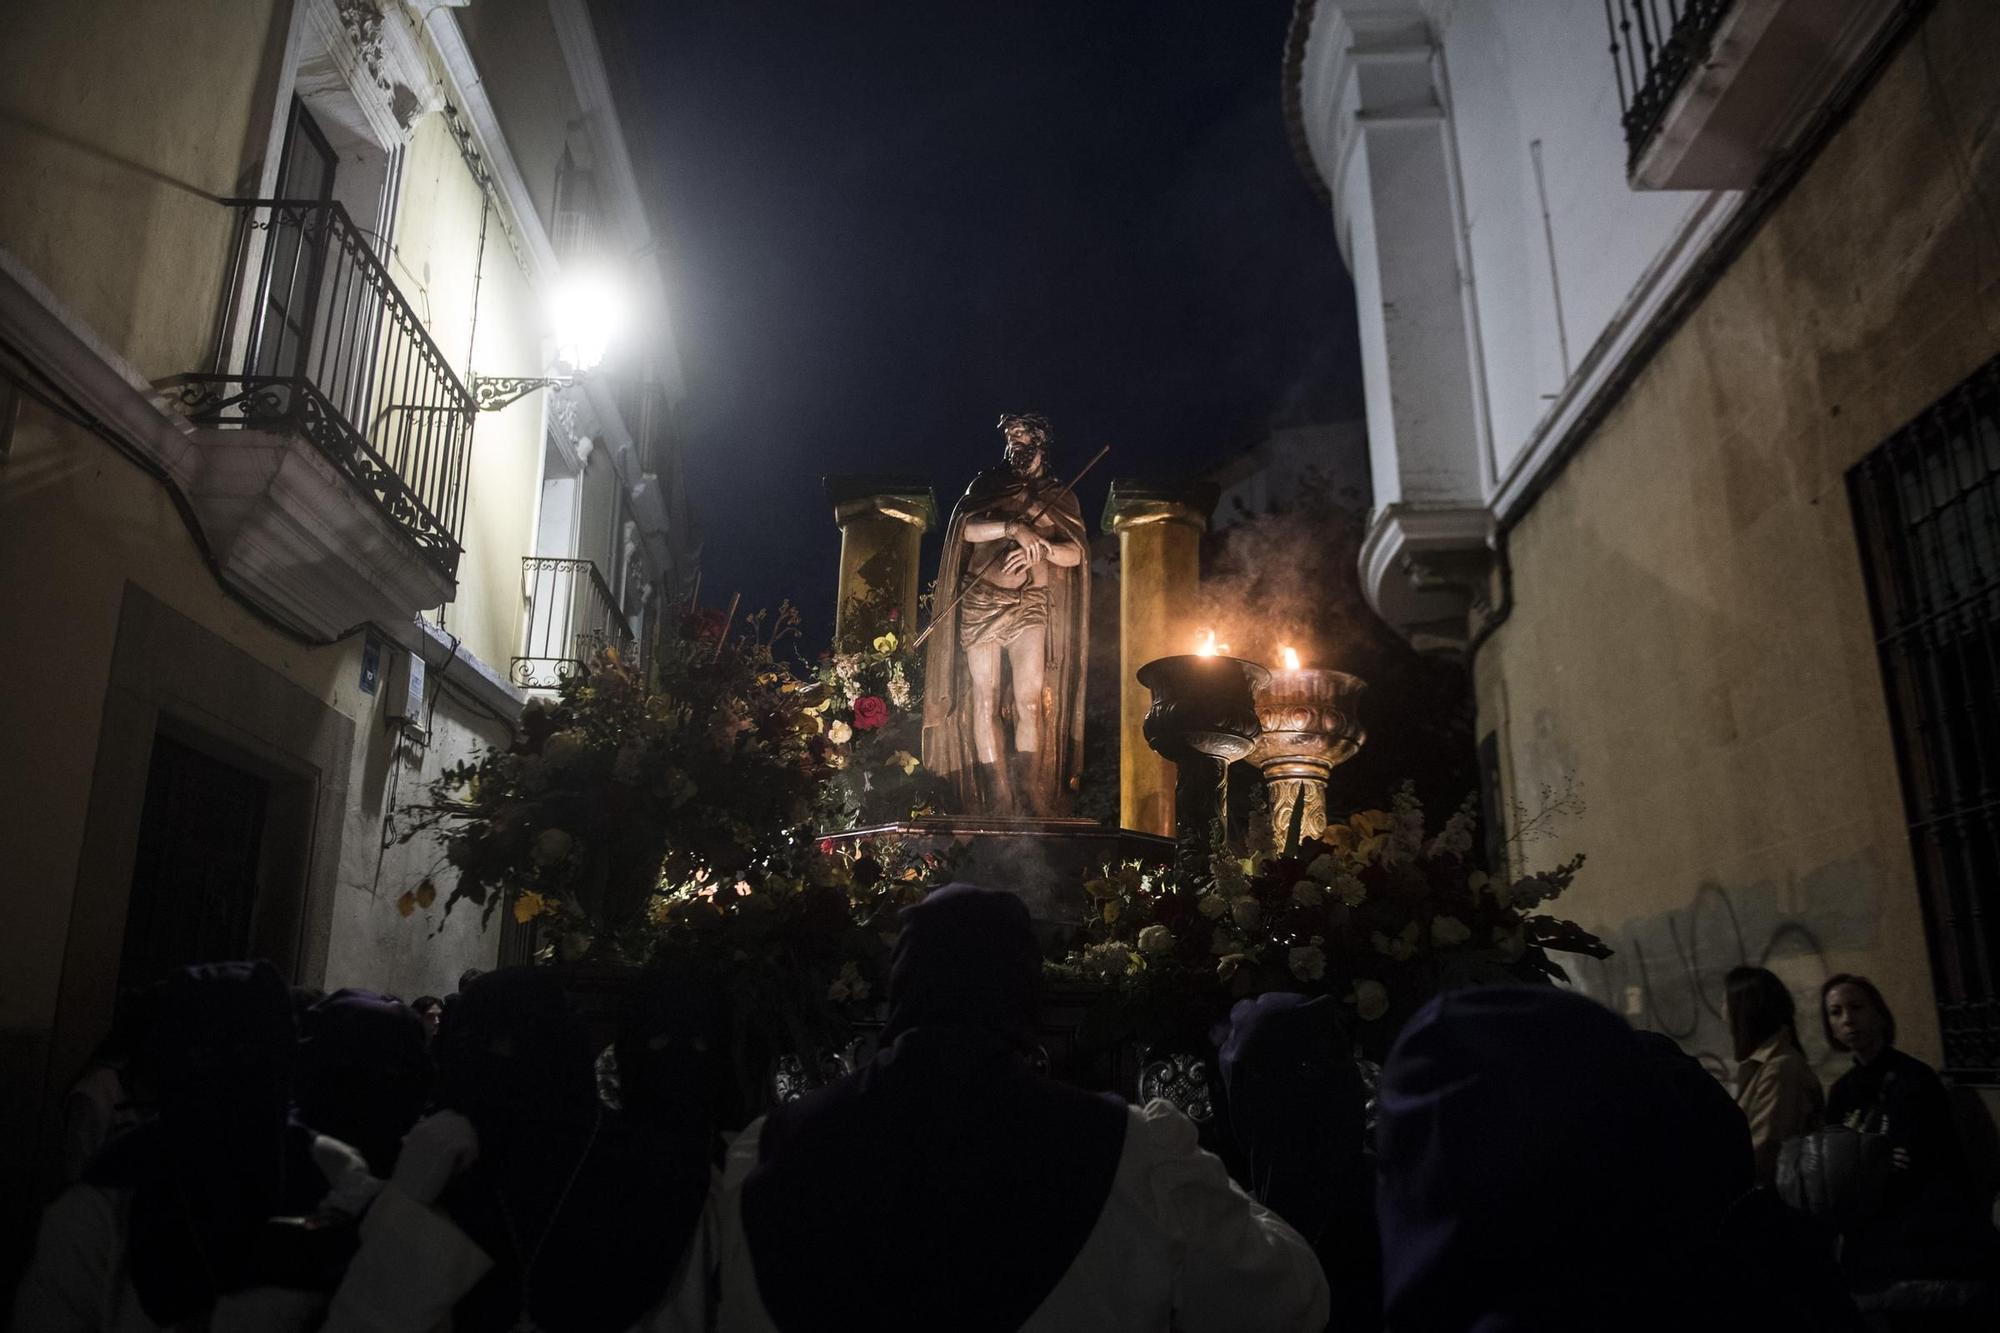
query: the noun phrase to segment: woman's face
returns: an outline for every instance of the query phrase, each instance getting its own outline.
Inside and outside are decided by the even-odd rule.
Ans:
[[[1836,1038],[1864,1061],[1873,1058],[1887,1043],[1887,1017],[1871,1000],[1867,992],[1858,986],[1844,984],[1834,987],[1827,995],[1825,1001],[1827,1023]]]

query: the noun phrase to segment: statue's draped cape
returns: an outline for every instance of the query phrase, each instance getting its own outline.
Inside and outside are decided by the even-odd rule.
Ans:
[[[1039,516],[1082,552],[1077,567],[1047,566],[1049,603],[1046,634],[1045,731],[1032,782],[1053,793],[1058,810],[1064,807],[1076,788],[1082,766],[1084,694],[1089,620],[1089,536],[1076,498],[1051,477],[1023,478],[1006,466],[981,472],[955,507],[947,527],[934,594],[935,615],[926,662],[922,761],[933,772],[953,785],[961,812],[977,812],[980,805],[972,724],[970,676],[960,638],[960,619],[955,601],[965,578],[969,548],[963,536],[967,522],[989,517],[1021,517],[1047,499]],[[1004,678],[999,700],[1003,718],[1012,718],[1012,693]]]

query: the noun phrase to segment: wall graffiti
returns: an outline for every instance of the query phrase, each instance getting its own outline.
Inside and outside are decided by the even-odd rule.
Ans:
[[[1605,960],[1580,960],[1572,972],[1580,989],[1627,1016],[1634,1024],[1668,1034],[1720,1079],[1734,1076],[1735,1062],[1724,1012],[1724,979],[1730,968],[1747,964],[1769,968],[1787,983],[1799,1008],[1799,1039],[1816,1068],[1841,1066],[1845,1059],[1829,1049],[1816,1014],[1819,986],[1836,970],[1828,962],[1828,952],[1867,946],[1870,918],[1853,910],[1848,895],[1862,887],[1858,865],[1843,863],[1816,872],[1805,886],[1803,913],[1784,911],[1776,886],[1768,882],[1734,890],[1714,881],[1702,883],[1685,907],[1601,931],[1617,952]],[[1811,909],[1833,892],[1847,909],[1823,913]]]

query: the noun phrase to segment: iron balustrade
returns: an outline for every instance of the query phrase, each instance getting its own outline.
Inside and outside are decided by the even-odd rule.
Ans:
[[[1967,1081],[2000,1083],[2000,359],[1995,359],[1854,466],[1847,477],[1869,592],[1937,995],[1946,1069]]]
[[[241,216],[224,309],[226,316],[212,371],[173,377],[181,405],[198,425],[297,433],[309,440],[372,500],[447,577],[456,575],[475,410],[472,398],[355,223],[337,201],[225,200]]]
[[[1628,152],[1628,170],[1635,166],[1661,126],[1674,99],[1693,70],[1708,56],[1713,36],[1736,0],[1603,0]]]
[[[523,577],[528,599],[524,653],[512,660],[511,675],[516,685],[530,689],[556,689],[604,647],[629,652],[634,639],[630,625],[595,563],[589,559],[523,556]]]

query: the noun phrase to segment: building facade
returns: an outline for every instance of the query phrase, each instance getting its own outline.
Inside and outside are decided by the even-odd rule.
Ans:
[[[1300,0],[1285,74],[1296,147],[1325,197],[1357,287],[1375,501],[1360,566],[1369,600],[1417,643],[1471,657],[1483,765],[1520,835],[1549,800],[1569,808],[1548,840],[1511,841],[1508,855],[1538,864],[1581,849],[1590,860],[1565,908],[1618,951],[1577,971],[1579,986],[1722,1068],[1731,1066],[1721,979],[1737,963],[1769,965],[1796,991],[1808,1053],[1837,1073],[1813,1013],[1819,982],[1837,970],[1871,974],[1898,1013],[1902,1045],[1969,1084],[2000,1081],[2000,724],[1993,667],[2000,658],[2000,236],[1993,223],[2000,11],[1977,0],[1761,0],[1663,5],[1617,0]]]
[[[502,954],[504,923],[443,909],[452,881],[436,836],[403,837],[444,767],[511,736],[528,692],[550,686],[599,644],[634,645],[687,594],[699,550],[681,482],[675,422],[685,391],[660,271],[659,181],[628,135],[630,96],[612,12],[581,0],[503,0],[419,5],[393,0],[253,0],[166,6],[123,0],[81,6],[33,0],[11,9],[0,65],[0,554],[0,631],[20,672],[0,709],[0,899],[0,1122],[12,1242],[44,1193],[59,1095],[109,1027],[117,992],[187,960],[264,955],[300,985],[440,993]]]

